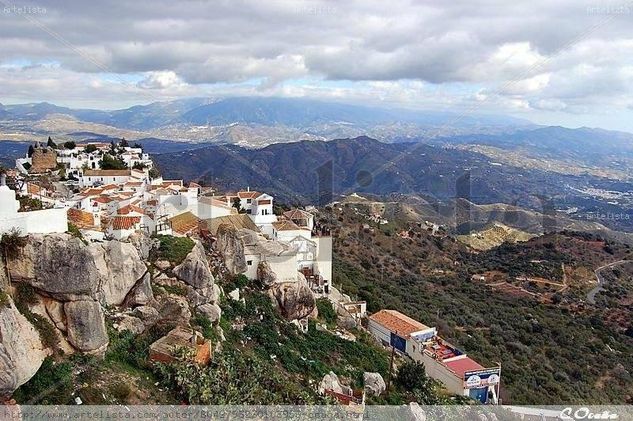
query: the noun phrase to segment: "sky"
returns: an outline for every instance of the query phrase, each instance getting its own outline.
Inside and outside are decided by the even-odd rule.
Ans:
[[[633,0],[620,2],[548,0],[414,1],[397,0],[319,1],[200,1],[196,0],[68,1],[15,2],[0,0],[0,104],[46,101],[69,107],[111,109],[185,97],[268,96],[304,97],[345,102],[429,110],[504,114],[525,118],[539,124],[599,127],[633,132]]]

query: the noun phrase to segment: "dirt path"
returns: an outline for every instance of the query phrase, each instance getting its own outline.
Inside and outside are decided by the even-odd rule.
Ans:
[[[618,260],[620,261],[613,262],[602,266],[598,268],[594,271],[597,281],[597,285],[593,289],[588,292],[587,296],[587,300],[590,304],[595,305],[595,297],[599,292],[604,290],[603,286],[605,282],[604,281],[600,274],[601,271],[605,269],[610,268],[629,262],[629,260]]]

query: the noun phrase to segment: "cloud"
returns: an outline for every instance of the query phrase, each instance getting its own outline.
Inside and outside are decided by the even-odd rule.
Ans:
[[[371,101],[415,106],[468,107],[474,104],[495,111],[553,110],[567,112],[589,111],[608,105],[626,110],[631,105],[633,57],[633,34],[630,30],[630,17],[607,8],[596,8],[593,0],[509,2],[488,0],[447,2],[438,0],[422,2],[410,0],[337,2],[326,0],[291,0],[214,2],[151,0],[90,2],[71,0],[63,2],[40,1],[45,13],[29,16],[0,13],[0,75],[4,79],[3,96],[14,100],[43,99],[54,101],[111,104],[118,95],[122,104],[131,101],[143,102],[157,96],[166,98],[204,94],[305,95],[364,102]],[[58,67],[45,69],[14,68],[9,79],[6,64],[22,61],[38,64],[56,62]]]

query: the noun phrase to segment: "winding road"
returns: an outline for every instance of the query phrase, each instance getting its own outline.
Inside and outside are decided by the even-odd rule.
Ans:
[[[593,289],[588,292],[587,296],[587,300],[590,304],[595,305],[595,297],[598,292],[604,290],[603,286],[605,283],[600,274],[601,271],[605,269],[614,267],[632,261],[628,260],[618,260],[620,261],[613,262],[602,266],[598,268],[594,271],[597,281],[597,285]]]

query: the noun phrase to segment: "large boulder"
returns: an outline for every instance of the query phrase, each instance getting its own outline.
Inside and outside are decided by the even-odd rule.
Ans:
[[[97,268],[97,262],[105,261],[103,248],[99,246],[93,247],[88,247],[79,239],[66,234],[53,234],[51,235],[30,235],[26,244],[21,250],[19,257],[9,260],[8,264],[10,275],[14,280],[26,282],[39,289],[61,300],[70,300],[91,297],[95,297],[104,279],[101,270],[106,269],[103,262],[103,268]]]
[[[126,305],[133,307],[136,306],[143,306],[148,304],[154,299],[153,292],[151,286],[151,276],[149,272],[146,273],[136,284],[128,294],[125,300]]]
[[[177,266],[173,269],[173,273],[181,280],[195,288],[203,288],[213,285],[214,279],[208,264],[205,251],[200,241],[196,241],[195,245],[192,250],[181,264]]]
[[[0,292],[0,398],[7,398],[20,386],[28,381],[38,370],[49,351],[42,344],[39,334],[23,315],[19,313],[10,297]]]
[[[203,304],[196,309],[203,315],[212,323],[219,321],[221,316],[221,308],[216,304]]]
[[[100,299],[106,304],[120,305],[130,290],[142,276],[146,272],[146,268],[136,248],[130,243],[111,241],[100,244],[95,243],[85,244],[79,239],[67,234],[50,234],[48,235],[30,235],[19,256],[8,261],[9,273],[14,280],[27,283],[60,301],[70,301],[92,299]]]
[[[215,244],[216,249],[220,252],[224,259],[225,265],[231,274],[240,274],[246,272],[247,268],[244,252],[244,245],[238,234],[237,230],[234,226],[227,224],[220,224],[217,231],[217,240]]]
[[[269,293],[275,300],[282,314],[286,319],[291,320],[302,319],[309,316],[314,310],[316,306],[316,300],[308,284],[306,279],[302,274],[298,272],[298,281],[277,283],[270,288]]]
[[[172,324],[184,326],[188,325],[192,316],[187,299],[185,297],[173,294],[157,296],[156,301],[152,305],[158,310],[159,316],[159,322],[167,324]]]
[[[134,245],[130,243],[115,241],[110,241],[104,244],[104,255],[106,267],[101,271],[104,281],[101,286],[101,290],[105,303],[109,305],[121,305],[129,292],[143,276],[147,271],[147,269]]]
[[[272,269],[270,265],[267,261],[262,261],[258,264],[257,271],[257,277],[260,282],[264,287],[268,288],[275,284],[278,279],[276,273]]]
[[[338,377],[335,373],[331,371],[323,377],[322,381],[319,383],[318,390],[319,394],[323,395],[327,391],[332,391],[339,394],[343,392],[343,387],[339,381]]]
[[[105,324],[104,315],[101,306],[98,301],[90,300],[78,300],[64,303],[64,310],[67,322],[68,340],[79,351],[98,353],[105,350],[109,342]]]
[[[145,325],[143,321],[136,317],[128,315],[123,315],[120,319],[117,324],[116,329],[121,332],[126,330],[132,333],[137,335],[143,333],[145,329]]]
[[[157,239],[153,238],[145,233],[140,232],[136,232],[128,237],[128,241],[136,248],[139,255],[143,260],[148,260],[151,250],[159,247],[160,243]]]
[[[379,373],[375,372],[364,372],[363,378],[364,380],[364,388],[367,393],[374,396],[378,396],[382,394],[386,390],[386,386],[385,382],[383,378]]]

